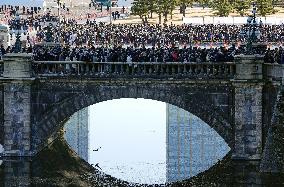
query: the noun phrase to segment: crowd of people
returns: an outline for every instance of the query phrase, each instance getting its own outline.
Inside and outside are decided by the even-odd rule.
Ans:
[[[59,41],[59,35],[64,44],[77,45],[92,45],[108,43],[116,44],[121,43],[126,44],[151,45],[153,46],[158,43],[169,44],[174,41],[180,44],[211,43],[225,43],[229,44],[239,42],[245,42],[246,36],[240,35],[241,31],[247,31],[248,27],[245,25],[230,25],[224,24],[212,25],[214,24],[196,25],[186,24],[180,25],[168,24],[170,25],[148,24],[116,24],[98,23],[94,20],[87,19],[87,21],[83,24],[77,23],[75,19],[62,19],[60,24],[53,24],[52,34],[55,40]],[[37,34],[36,41],[44,41],[44,31],[41,27],[51,22],[58,23],[58,18],[47,13],[48,14],[29,17],[21,20],[22,24],[31,30],[36,30]],[[259,28],[261,34],[257,40],[261,42],[268,42],[279,43],[284,41],[284,25],[262,25]],[[13,27],[14,22],[9,19],[8,24]]]
[[[111,43],[117,44],[120,43],[126,44],[151,45],[153,46],[158,43],[169,44],[173,42],[177,42],[181,44],[208,43],[228,43],[245,42],[246,37],[240,35],[241,31],[248,29],[243,25],[224,25],[226,24],[218,25],[175,25],[169,24],[171,25],[136,24],[132,24],[128,25],[124,24],[115,24],[97,23],[94,21],[87,20],[86,24],[78,24],[75,22],[71,22],[63,21],[59,28],[54,28],[53,33],[56,38],[57,35],[60,28],[60,34],[65,37],[62,39],[65,44],[75,45]],[[262,25],[260,28],[261,35],[259,36],[258,41],[263,42],[271,42],[278,43],[284,41],[284,25]],[[41,41],[43,38],[39,38]]]
[[[75,47],[75,48],[56,46],[48,47],[37,46],[33,48],[34,59],[38,61],[75,61],[98,62],[164,62],[181,62],[185,63],[190,62],[195,62],[199,63],[204,62],[224,62],[233,61],[235,54],[239,52],[234,46],[227,49],[223,47],[210,49],[193,47],[185,47],[180,49],[174,46],[165,48],[164,47],[154,48],[155,47],[148,48],[144,47],[134,48],[133,46],[125,48],[121,46],[107,47],[98,46],[100,47]]]
[[[191,47],[193,46],[187,47],[185,46],[181,48],[176,46],[166,47],[147,47],[143,46],[141,47],[127,46],[129,47],[117,46],[107,47],[103,46],[79,47],[62,46],[58,45],[54,46],[47,46],[37,45],[32,47],[22,48],[22,52],[27,53],[32,53],[34,60],[39,61],[74,61],[97,62],[124,62],[128,63],[135,62],[171,62],[192,63],[213,62],[211,63],[224,62],[234,62],[234,56],[244,53],[244,48],[238,48],[234,45],[228,48],[222,47],[209,48]],[[281,47],[273,49],[268,48],[267,50],[257,53],[264,55],[264,59],[266,63],[275,63],[284,64],[284,48]],[[8,47],[6,50],[2,45],[0,48],[0,60],[2,55],[15,51],[13,47]]]
[[[110,24],[88,20],[83,24],[78,24],[75,19],[61,20],[60,25],[57,17],[47,13],[48,14],[25,18],[20,19],[20,23],[12,19],[8,21],[10,28],[16,28],[20,24],[22,29],[26,30],[27,38],[27,45],[22,47],[24,52],[34,52],[34,60],[54,60],[58,61],[71,60],[75,60],[92,62],[96,61],[101,62],[111,61],[136,62],[167,62],[171,61],[178,62],[214,62],[233,61],[234,55],[242,53],[245,50],[239,45],[246,42],[246,37],[240,35],[241,30],[248,28],[244,25],[187,25],[185,24],[181,25],[135,24]],[[260,25],[260,30],[261,34],[257,41],[261,42],[282,42],[284,39],[284,25]],[[276,49],[259,52],[265,55],[268,62],[273,63],[283,63],[283,49],[281,47]],[[45,47],[35,44],[41,42],[56,42],[61,44],[54,47]],[[14,47],[12,46],[7,49],[1,49],[0,57],[5,53],[14,51]],[[29,30],[36,30],[36,40],[31,40],[29,34]],[[202,47],[202,43],[209,43],[210,47]]]

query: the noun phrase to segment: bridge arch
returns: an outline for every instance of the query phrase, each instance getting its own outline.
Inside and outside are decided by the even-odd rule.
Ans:
[[[224,115],[224,111],[218,107],[214,101],[205,94],[202,97],[200,91],[196,92],[197,93],[190,92],[185,88],[181,88],[174,85],[168,85],[160,84],[162,85],[144,84],[125,84],[123,85],[103,85],[89,86],[84,88],[65,99],[63,101],[56,104],[47,111],[41,116],[40,120],[36,121],[32,128],[34,132],[32,138],[32,149],[34,154],[38,153],[42,147],[49,145],[49,139],[64,126],[64,122],[70,118],[74,113],[84,108],[97,103],[114,99],[127,98],[139,98],[150,99],[171,104],[181,108],[197,116],[217,132],[227,143],[233,149],[233,141],[234,137],[233,132],[233,125],[229,122],[228,118]]]

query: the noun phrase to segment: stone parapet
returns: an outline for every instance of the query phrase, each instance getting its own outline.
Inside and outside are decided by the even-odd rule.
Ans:
[[[240,80],[261,80],[263,77],[263,65],[264,59],[263,61],[264,56],[260,55],[237,55],[236,57],[235,55],[236,71],[235,79]]]
[[[263,70],[264,78],[265,78],[272,81],[280,81],[283,85],[284,81],[284,65],[282,64],[278,64],[276,63],[272,64],[266,63],[263,66]]]
[[[3,59],[4,61],[4,68],[3,77],[6,78],[12,78],[10,79],[17,78],[28,78],[32,77],[32,70],[31,66],[32,62],[32,56],[31,54],[17,53],[12,53],[5,55]]]

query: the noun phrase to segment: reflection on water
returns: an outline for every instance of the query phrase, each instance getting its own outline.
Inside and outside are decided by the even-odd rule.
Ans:
[[[184,110],[178,107],[171,105],[167,104],[167,178],[167,182],[173,182],[189,178],[196,175],[201,172],[208,169],[215,164],[218,160],[223,158],[227,154],[230,149],[223,139],[211,128],[204,122],[199,118]]]
[[[81,110],[72,115],[68,121],[66,123],[64,127],[64,133],[65,131],[64,137],[74,151],[82,158],[88,162],[89,154],[89,112],[88,108],[85,108]]]
[[[104,172],[113,176],[127,181],[139,183],[164,183],[166,174],[166,151],[165,147],[166,143],[166,104],[164,103],[151,100],[137,99],[120,99],[99,103],[90,107],[90,147],[92,150],[101,147],[98,151],[91,151],[90,156],[90,163],[95,165],[98,163],[99,166]]]
[[[98,169],[117,178],[131,182],[151,184],[156,183],[174,182],[192,177],[203,171],[207,170],[228,153],[229,147],[219,135],[205,123],[197,117],[182,109],[168,104],[151,100],[139,99],[120,99],[100,103],[78,112],[71,117],[65,128],[66,133],[65,136],[67,141],[73,149],[83,158]],[[90,155],[89,160],[86,156],[90,148]],[[89,133],[89,139],[85,136]]]
[[[32,159],[14,158],[4,158],[4,162],[0,167],[0,186],[9,187],[27,187],[34,186],[38,187],[51,186],[61,186],[96,187],[100,186],[115,187],[141,187],[141,185],[134,185],[114,179],[108,176],[104,175],[88,166],[82,159],[77,158],[62,139],[59,139],[49,146]],[[259,161],[235,161],[230,159],[231,155],[230,154],[208,170],[189,180],[178,183],[174,183],[171,187],[191,186],[203,186],[207,187],[216,186],[229,186],[284,186],[284,174],[266,173],[259,173]]]

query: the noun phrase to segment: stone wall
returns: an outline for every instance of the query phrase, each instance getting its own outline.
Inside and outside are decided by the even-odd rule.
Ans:
[[[29,161],[21,160],[17,160],[13,161],[4,161],[3,165],[5,166],[4,173],[5,178],[4,176],[5,185],[3,186],[18,186],[27,187],[31,186],[31,182],[30,180],[31,174],[30,167],[30,163]]]
[[[32,149],[36,152],[39,145],[46,145],[52,140],[47,140],[61,128],[60,124],[66,119],[79,110],[90,105],[103,101],[122,98],[140,98],[151,99],[168,103],[184,109],[192,113],[200,118],[220,134],[232,148],[233,142],[233,130],[231,122],[232,118],[233,92],[232,86],[226,82],[217,81],[205,82],[188,81],[134,80],[130,79],[129,81],[123,80],[89,81],[71,80],[52,80],[39,82],[33,86],[32,97],[32,140],[33,144]]]
[[[4,93],[4,89],[3,85],[0,85],[0,144],[3,145],[4,143],[4,95],[3,91]]]
[[[264,151],[262,157],[260,168],[262,172],[279,172],[283,173],[284,171],[284,146],[283,142],[284,136],[283,118],[284,104],[284,92],[282,88],[280,92],[278,92],[276,104],[272,114],[272,118],[271,123],[268,129],[267,137],[265,143]]]
[[[30,154],[30,97],[30,85],[18,82],[11,82],[11,83],[4,85],[4,106],[5,104],[4,113],[4,131],[5,135],[4,142],[5,156],[29,156]]]
[[[246,83],[240,82],[235,84],[235,141],[235,145],[233,153],[233,158],[240,159],[245,159],[249,160],[254,159],[260,159],[262,152],[262,93],[263,85],[260,83]]]
[[[280,85],[266,84],[263,88],[263,142],[267,141],[266,140],[267,135],[269,127],[270,127],[272,118],[274,111],[274,107],[276,103],[277,97],[278,92],[280,88]],[[263,146],[264,148],[264,145]]]

